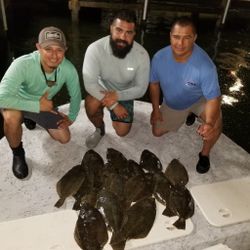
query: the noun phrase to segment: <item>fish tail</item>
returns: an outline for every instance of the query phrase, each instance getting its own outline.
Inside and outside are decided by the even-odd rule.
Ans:
[[[110,244],[113,250],[124,250],[125,249],[126,241],[127,240],[123,240],[115,243],[110,242]]]
[[[186,220],[184,218],[180,218],[173,224],[177,229],[181,229],[185,230],[186,226]]]
[[[78,200],[77,199],[73,205],[72,209],[78,211],[76,210],[80,210],[80,203],[82,203]]]
[[[125,239],[125,243],[126,242],[125,238],[121,231],[117,231],[119,232],[113,232],[112,235],[110,242],[111,247],[112,245],[116,245],[118,246],[121,241],[122,243]]]
[[[65,200],[65,198],[60,198],[55,204],[54,206],[58,208],[60,208],[63,204]]]
[[[162,215],[169,217],[175,216],[177,214],[175,214],[171,211],[167,205],[166,206],[163,212],[162,211]]]

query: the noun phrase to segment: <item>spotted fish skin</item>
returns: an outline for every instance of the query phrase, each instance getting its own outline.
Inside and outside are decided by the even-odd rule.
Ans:
[[[99,211],[88,203],[84,203],[81,205],[81,209],[75,226],[74,237],[77,243],[81,249],[86,250],[102,250],[105,244],[107,243],[108,239],[108,235],[106,225],[103,217]]]
[[[148,197],[134,203],[126,212],[124,216],[123,224],[121,229],[117,234],[113,234],[110,242],[111,246],[115,246],[119,245],[119,243],[123,244],[125,240],[126,241],[130,239],[137,239],[146,237],[150,231],[154,223],[156,214],[156,206],[155,199],[151,197]]]
[[[167,208],[169,212],[173,214],[171,215],[176,215],[179,217],[177,221],[173,224],[176,228],[181,229],[185,229],[186,227],[186,219],[187,219],[193,216],[194,212],[194,201],[189,190],[186,188],[182,188],[180,189],[175,189],[171,190],[171,191]],[[164,213],[162,214],[167,214],[167,210],[162,212]]]
[[[85,178],[85,172],[81,165],[77,165],[72,168],[57,182],[56,187],[57,192],[60,198],[56,203],[55,206],[56,207],[58,208],[62,206],[66,198],[75,194],[78,190],[82,184]]]
[[[162,171],[163,168],[161,163],[157,156],[149,150],[145,149],[142,153],[140,159],[140,166],[144,169],[148,171],[153,173]]]
[[[57,184],[57,191],[60,197],[55,206],[60,207],[68,196],[75,198],[75,203],[72,209],[80,210],[78,218],[75,226],[74,237],[79,247],[84,250],[102,250],[108,240],[108,236],[107,229],[111,235],[110,244],[113,250],[124,250],[127,240],[143,238],[147,236],[153,226],[156,214],[156,200],[166,207],[162,214],[169,217],[178,216],[178,220],[173,225],[179,229],[185,229],[186,225],[186,219],[190,218],[194,213],[194,201],[189,191],[186,187],[188,180],[188,174],[183,164],[177,159],[172,160],[164,172],[161,162],[155,154],[146,149],[141,154],[139,164],[132,159],[128,159],[120,152],[112,148],[108,148],[106,156],[108,161],[105,164],[101,156],[92,149],[87,151],[84,155],[80,165],[75,166],[64,175]]]
[[[177,159],[173,159],[169,164],[166,169],[165,171],[165,175],[170,182],[173,186],[181,186],[183,187],[188,183],[189,179],[187,171],[183,164]]]
[[[122,204],[117,195],[110,191],[103,189],[98,195],[96,205],[97,209],[101,211],[104,215],[104,217],[111,231],[116,232],[120,230],[122,225],[124,211],[122,207]]]

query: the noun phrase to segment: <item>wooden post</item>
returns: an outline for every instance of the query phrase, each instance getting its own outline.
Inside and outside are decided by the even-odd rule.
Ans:
[[[146,21],[147,12],[148,8],[148,0],[144,0],[144,5],[143,12],[142,21]]]
[[[69,0],[69,1],[68,5],[70,10],[71,10],[71,14],[72,22],[77,23],[79,22],[79,13],[80,7],[79,0]]]
[[[224,25],[225,23],[225,22],[230,5],[231,1],[232,0],[227,0],[226,4],[222,18],[221,24]]]
[[[223,13],[221,14],[219,19],[218,20],[216,25],[218,28],[222,28],[224,26],[228,12],[231,2],[231,0],[222,0],[221,5],[223,9]]]
[[[8,29],[7,24],[7,20],[5,10],[4,0],[1,0],[1,7],[2,17],[4,30],[7,31]]]

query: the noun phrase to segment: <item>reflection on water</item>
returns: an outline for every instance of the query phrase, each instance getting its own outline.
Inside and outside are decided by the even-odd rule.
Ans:
[[[250,53],[246,50],[241,48],[233,48],[232,52],[224,52],[218,53],[217,57],[215,57],[215,61],[220,69],[224,70],[228,72],[231,74],[233,81],[232,86],[228,88],[229,92],[231,92],[231,94],[236,94],[234,93],[238,92],[238,98],[228,95],[223,95],[222,98],[222,104],[226,105],[230,105],[232,106],[240,101],[240,97],[241,97],[246,94],[244,93],[245,89],[242,81],[238,75],[237,74],[240,69],[242,67],[248,70],[250,69],[250,56],[249,58]]]
[[[250,29],[250,24],[249,20],[242,22],[242,20],[235,20],[229,21],[225,29],[216,33],[211,27],[211,22],[213,28],[213,21],[203,21],[202,19],[199,25],[200,29],[197,43],[204,48],[214,61],[217,66],[219,79],[223,96],[223,118],[224,128],[223,132],[250,153],[249,127],[250,121],[250,101],[249,97],[250,93],[250,39],[249,35]],[[67,57],[76,65],[82,83],[81,69],[84,55],[86,49],[89,44],[101,37],[108,34],[107,27],[92,20],[86,20],[82,16],[78,27],[72,24],[69,15],[62,17],[57,17],[53,16],[39,17],[35,18],[23,32],[21,36],[18,31],[11,35],[10,47],[11,49],[11,56],[17,57],[28,52],[34,51],[38,33],[45,26],[52,25],[57,26],[65,32],[67,38],[69,50],[67,52]],[[157,51],[161,48],[169,44],[169,20],[165,19],[155,23],[148,24],[147,29],[142,32],[138,32],[136,40],[141,43],[148,51],[151,57]],[[68,102],[66,91],[65,90],[56,97],[55,102],[59,105]],[[149,101],[147,92],[142,100]],[[82,84],[82,92],[84,98],[85,94],[83,84]]]
[[[238,48],[234,48],[232,52],[225,52],[219,53],[217,57],[215,59],[216,62],[221,69],[233,71],[237,71],[240,67],[244,67],[245,68],[250,69],[250,56],[249,58],[250,53],[243,49]]]

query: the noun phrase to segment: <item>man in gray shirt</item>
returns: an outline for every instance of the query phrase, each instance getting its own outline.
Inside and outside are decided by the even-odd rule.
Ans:
[[[95,132],[86,138],[86,144],[88,148],[94,148],[99,142],[105,133],[105,127],[103,119],[103,111],[104,107],[109,108],[113,126],[118,136],[124,136],[128,134],[131,128],[133,120],[133,100],[143,96],[147,89],[149,81],[149,73],[150,61],[148,53],[141,45],[134,41],[136,26],[136,17],[134,12],[127,10],[119,10],[113,17],[110,27],[110,35],[102,38],[89,45],[86,51],[83,66],[83,77],[85,88],[88,93],[85,99],[85,106],[87,115],[89,119],[96,128]]]

